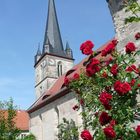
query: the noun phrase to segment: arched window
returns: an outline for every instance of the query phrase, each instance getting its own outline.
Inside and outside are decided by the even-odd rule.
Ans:
[[[62,74],[62,62],[58,62],[57,68],[58,76],[59,78]]]

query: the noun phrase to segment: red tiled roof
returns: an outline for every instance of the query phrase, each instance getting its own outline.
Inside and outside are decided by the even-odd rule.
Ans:
[[[17,110],[16,113],[16,118],[15,116],[14,120],[16,127],[23,131],[28,130],[29,130],[29,116],[27,112],[23,110]],[[5,117],[9,116],[8,115],[8,111],[7,110],[5,111],[1,110],[0,112],[2,113],[3,112]]]
[[[15,121],[17,128],[19,128],[21,130],[29,130],[29,116],[27,112],[22,110],[18,110],[17,113],[15,120]]]
[[[76,65],[70,70],[59,78],[55,83],[50,89],[50,90],[46,92],[31,106],[28,110],[29,113],[33,112],[38,109],[47,104],[48,103],[50,103],[52,101],[54,101],[54,99],[51,100],[52,97],[53,99],[56,94],[57,96],[59,92],[60,93],[63,94],[61,93],[65,91],[63,90],[67,90],[68,93],[68,89],[66,88],[63,89],[62,87],[64,83],[64,79],[66,75],[66,74],[70,72],[70,74],[68,74],[68,77],[72,77],[75,73],[80,73],[82,68],[84,69],[83,63],[88,60],[90,56],[87,57],[80,62],[80,63]],[[100,51],[104,49],[109,42],[110,44],[110,41],[108,41],[108,42],[98,49],[95,51]],[[101,54],[100,54],[95,57],[97,58],[101,58]],[[61,95],[59,96],[57,97],[59,98],[61,96],[63,96]],[[46,96],[46,100],[45,98]],[[46,102],[47,100],[48,102]]]

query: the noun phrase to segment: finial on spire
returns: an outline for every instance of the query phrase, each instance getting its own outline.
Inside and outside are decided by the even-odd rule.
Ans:
[[[38,43],[38,48],[37,52],[35,56],[35,65],[39,59],[40,59],[42,54],[41,53],[40,47],[40,43]]]
[[[40,44],[39,42],[38,45],[37,55],[41,55]]]
[[[67,57],[72,58],[73,58],[73,54],[72,50],[69,45],[68,40],[66,43],[66,49],[65,50]]]

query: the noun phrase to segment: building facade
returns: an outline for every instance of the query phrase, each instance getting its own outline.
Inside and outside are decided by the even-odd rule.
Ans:
[[[48,15],[47,20],[45,33],[43,47],[41,51],[39,46],[36,56],[35,54],[35,85],[36,97],[37,99],[45,92],[50,89],[57,79],[63,74],[73,67],[74,63],[73,54],[71,49],[69,46],[68,42],[67,42],[65,50],[64,49],[61,37],[59,26],[57,18],[55,5],[54,0],[49,0],[48,9]]]
[[[68,42],[67,41],[65,49],[64,49],[62,41],[58,22],[55,5],[54,0],[49,0],[48,7],[48,14],[45,33],[43,47],[41,51],[40,47],[39,45],[37,52],[35,56],[35,66],[34,64],[35,72],[35,83],[36,101],[28,110],[28,111],[30,118],[30,132],[34,134],[36,136],[37,140],[56,140],[57,138],[58,131],[57,127],[60,122],[64,117],[68,119],[69,119],[73,118],[78,124],[78,114],[75,114],[75,113],[72,108],[75,104],[76,103],[75,96],[72,92],[70,94],[67,89],[63,89],[62,87],[64,79],[64,74],[74,66],[74,62],[72,49],[70,47]],[[58,98],[53,95],[57,93]],[[70,115],[73,114],[72,116]]]
[[[64,85],[64,77],[69,75],[72,76],[75,72],[80,73],[80,69],[84,66],[83,65],[84,60],[77,65],[73,67],[73,58],[72,51],[67,42],[65,51],[64,50],[57,19],[56,11],[55,7],[54,0],[49,0],[48,15],[45,33],[44,41],[42,51],[39,48],[35,57],[35,76],[36,80],[35,83],[36,97],[36,101],[28,110],[30,118],[30,131],[36,136],[37,140],[57,140],[58,129],[57,128],[58,125],[65,116],[68,120],[73,119],[78,125],[82,125],[82,120],[79,115],[80,111],[76,112],[71,108],[77,103],[75,94],[67,89]],[[125,17],[127,17],[132,13],[125,13],[124,0],[107,0],[107,1],[112,17],[116,34],[115,37],[121,42],[116,46],[123,52],[123,46],[129,41],[135,41],[134,37],[135,33],[140,32],[140,23],[136,23],[124,25],[124,21]],[[138,40],[136,46],[140,45]],[[98,49],[102,50],[105,46]],[[140,2],[140,0],[137,1]]]

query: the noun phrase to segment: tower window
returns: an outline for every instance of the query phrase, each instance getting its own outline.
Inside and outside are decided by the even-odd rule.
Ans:
[[[62,63],[60,62],[58,62],[57,68],[59,78],[62,74]]]

